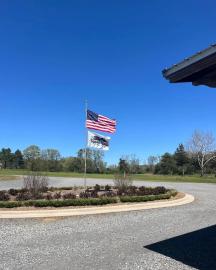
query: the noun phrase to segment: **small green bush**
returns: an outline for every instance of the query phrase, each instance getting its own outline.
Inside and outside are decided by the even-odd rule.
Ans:
[[[22,202],[14,201],[0,201],[0,208],[12,208],[19,207],[23,206],[23,203]]]
[[[77,199],[57,200],[38,200],[18,201],[0,201],[0,208],[12,208],[24,206],[27,207],[35,206],[33,207],[59,207],[74,206],[78,206],[97,205],[103,205],[117,203],[118,201],[116,197],[115,198],[111,197],[113,198],[95,198],[81,199]]]
[[[172,189],[167,192],[167,193],[171,195],[173,197],[175,197],[176,196],[178,192],[174,189]]]
[[[154,195],[136,196],[121,196],[120,199],[121,202],[142,202],[158,200],[165,199],[170,199],[172,195],[169,191],[168,193],[164,194]]]
[[[58,200],[50,200],[48,201],[44,200],[30,201],[31,206],[40,207],[58,207],[73,206],[77,206],[96,205],[102,205],[114,203],[117,203],[117,198],[90,198],[88,199],[76,199]],[[30,205],[26,205],[30,202],[24,202],[25,207]]]

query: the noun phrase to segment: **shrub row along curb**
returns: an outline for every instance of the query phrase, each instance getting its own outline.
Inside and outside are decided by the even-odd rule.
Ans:
[[[170,199],[172,195],[173,196],[174,196],[178,193],[175,191],[170,191],[165,194],[156,195],[136,196],[130,196],[112,197],[98,198],[76,199],[54,200],[40,200],[18,201],[0,201],[0,208],[6,208],[27,207],[32,207],[30,206],[39,207],[55,207],[76,206],[80,206],[99,205],[114,204],[119,202],[119,200],[124,203],[125,202],[144,202],[158,200],[166,199]]]
[[[138,196],[121,196],[120,199],[121,202],[143,202],[159,200],[166,199],[170,199],[172,195],[173,196],[174,196],[178,193],[176,192],[169,192],[165,194],[155,195]]]
[[[0,204],[0,208],[7,208],[24,207],[28,207],[32,206],[37,207],[55,207],[74,206],[78,206],[97,205],[103,205],[107,204],[116,203],[118,202],[118,200],[115,196],[114,198],[97,198],[81,199],[77,199],[57,200],[40,200],[20,201],[11,201],[7,202],[1,201]]]

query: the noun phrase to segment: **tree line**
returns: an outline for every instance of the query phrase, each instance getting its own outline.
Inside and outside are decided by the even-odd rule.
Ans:
[[[104,160],[104,152],[96,150],[87,149],[86,155],[87,157],[87,173],[114,173],[121,172],[125,174],[136,174],[149,173],[169,175],[180,175],[200,173],[202,177],[206,173],[212,173],[216,174],[216,148],[214,143],[215,139],[211,133],[206,133],[195,131],[187,145],[179,144],[174,153],[165,153],[160,156],[149,156],[146,163],[142,164],[138,158],[134,155],[121,157],[117,165],[108,165]],[[22,151],[18,149],[13,153],[10,148],[2,148],[0,152],[0,168],[5,169],[27,169],[33,171],[43,171],[58,172],[62,171],[69,172],[76,172],[80,173],[84,172],[85,160],[85,149],[80,149],[75,157],[62,157],[60,153],[57,149],[41,149],[35,145],[31,145]]]
[[[80,173],[84,171],[84,162],[85,150],[80,149],[75,157],[62,157],[60,153],[57,149],[41,149],[36,145],[31,145],[22,151],[18,149],[13,153],[10,148],[2,148],[0,152],[0,167],[3,169],[27,169],[33,171],[45,171],[56,172],[61,171],[80,172]],[[106,169],[106,164],[103,159],[104,155],[102,151],[93,150],[87,149],[87,173],[104,173]]]
[[[198,131],[195,131],[186,146],[180,143],[176,150],[173,154],[167,153],[158,158],[153,156],[149,158],[149,165],[148,169],[152,172],[156,174],[177,174],[182,175],[200,173],[201,177],[205,173],[212,174],[216,174],[216,151],[215,140],[214,136],[210,133],[206,133]]]

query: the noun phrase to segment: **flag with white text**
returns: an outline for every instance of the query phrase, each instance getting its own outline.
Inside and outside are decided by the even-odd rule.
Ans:
[[[91,147],[96,148],[102,150],[109,150],[109,145],[110,137],[99,135],[101,134],[98,134],[88,131],[88,147]]]

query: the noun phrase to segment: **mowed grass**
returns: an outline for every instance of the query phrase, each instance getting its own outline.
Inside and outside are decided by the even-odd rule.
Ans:
[[[133,179],[135,180],[150,181],[173,182],[179,182],[200,183],[216,183],[216,177],[213,175],[206,175],[203,177],[198,176],[200,175],[189,175],[182,177],[183,176],[173,175],[165,175],[143,174],[136,174],[138,175],[133,175]],[[0,180],[11,180],[16,178],[16,176],[29,174],[28,173],[28,171],[24,170],[7,170],[9,169],[3,170],[4,169],[0,170]],[[80,173],[66,172],[43,172],[49,176],[58,177],[83,178],[84,174]],[[104,179],[112,179],[115,177],[111,174],[87,174],[87,178]]]

